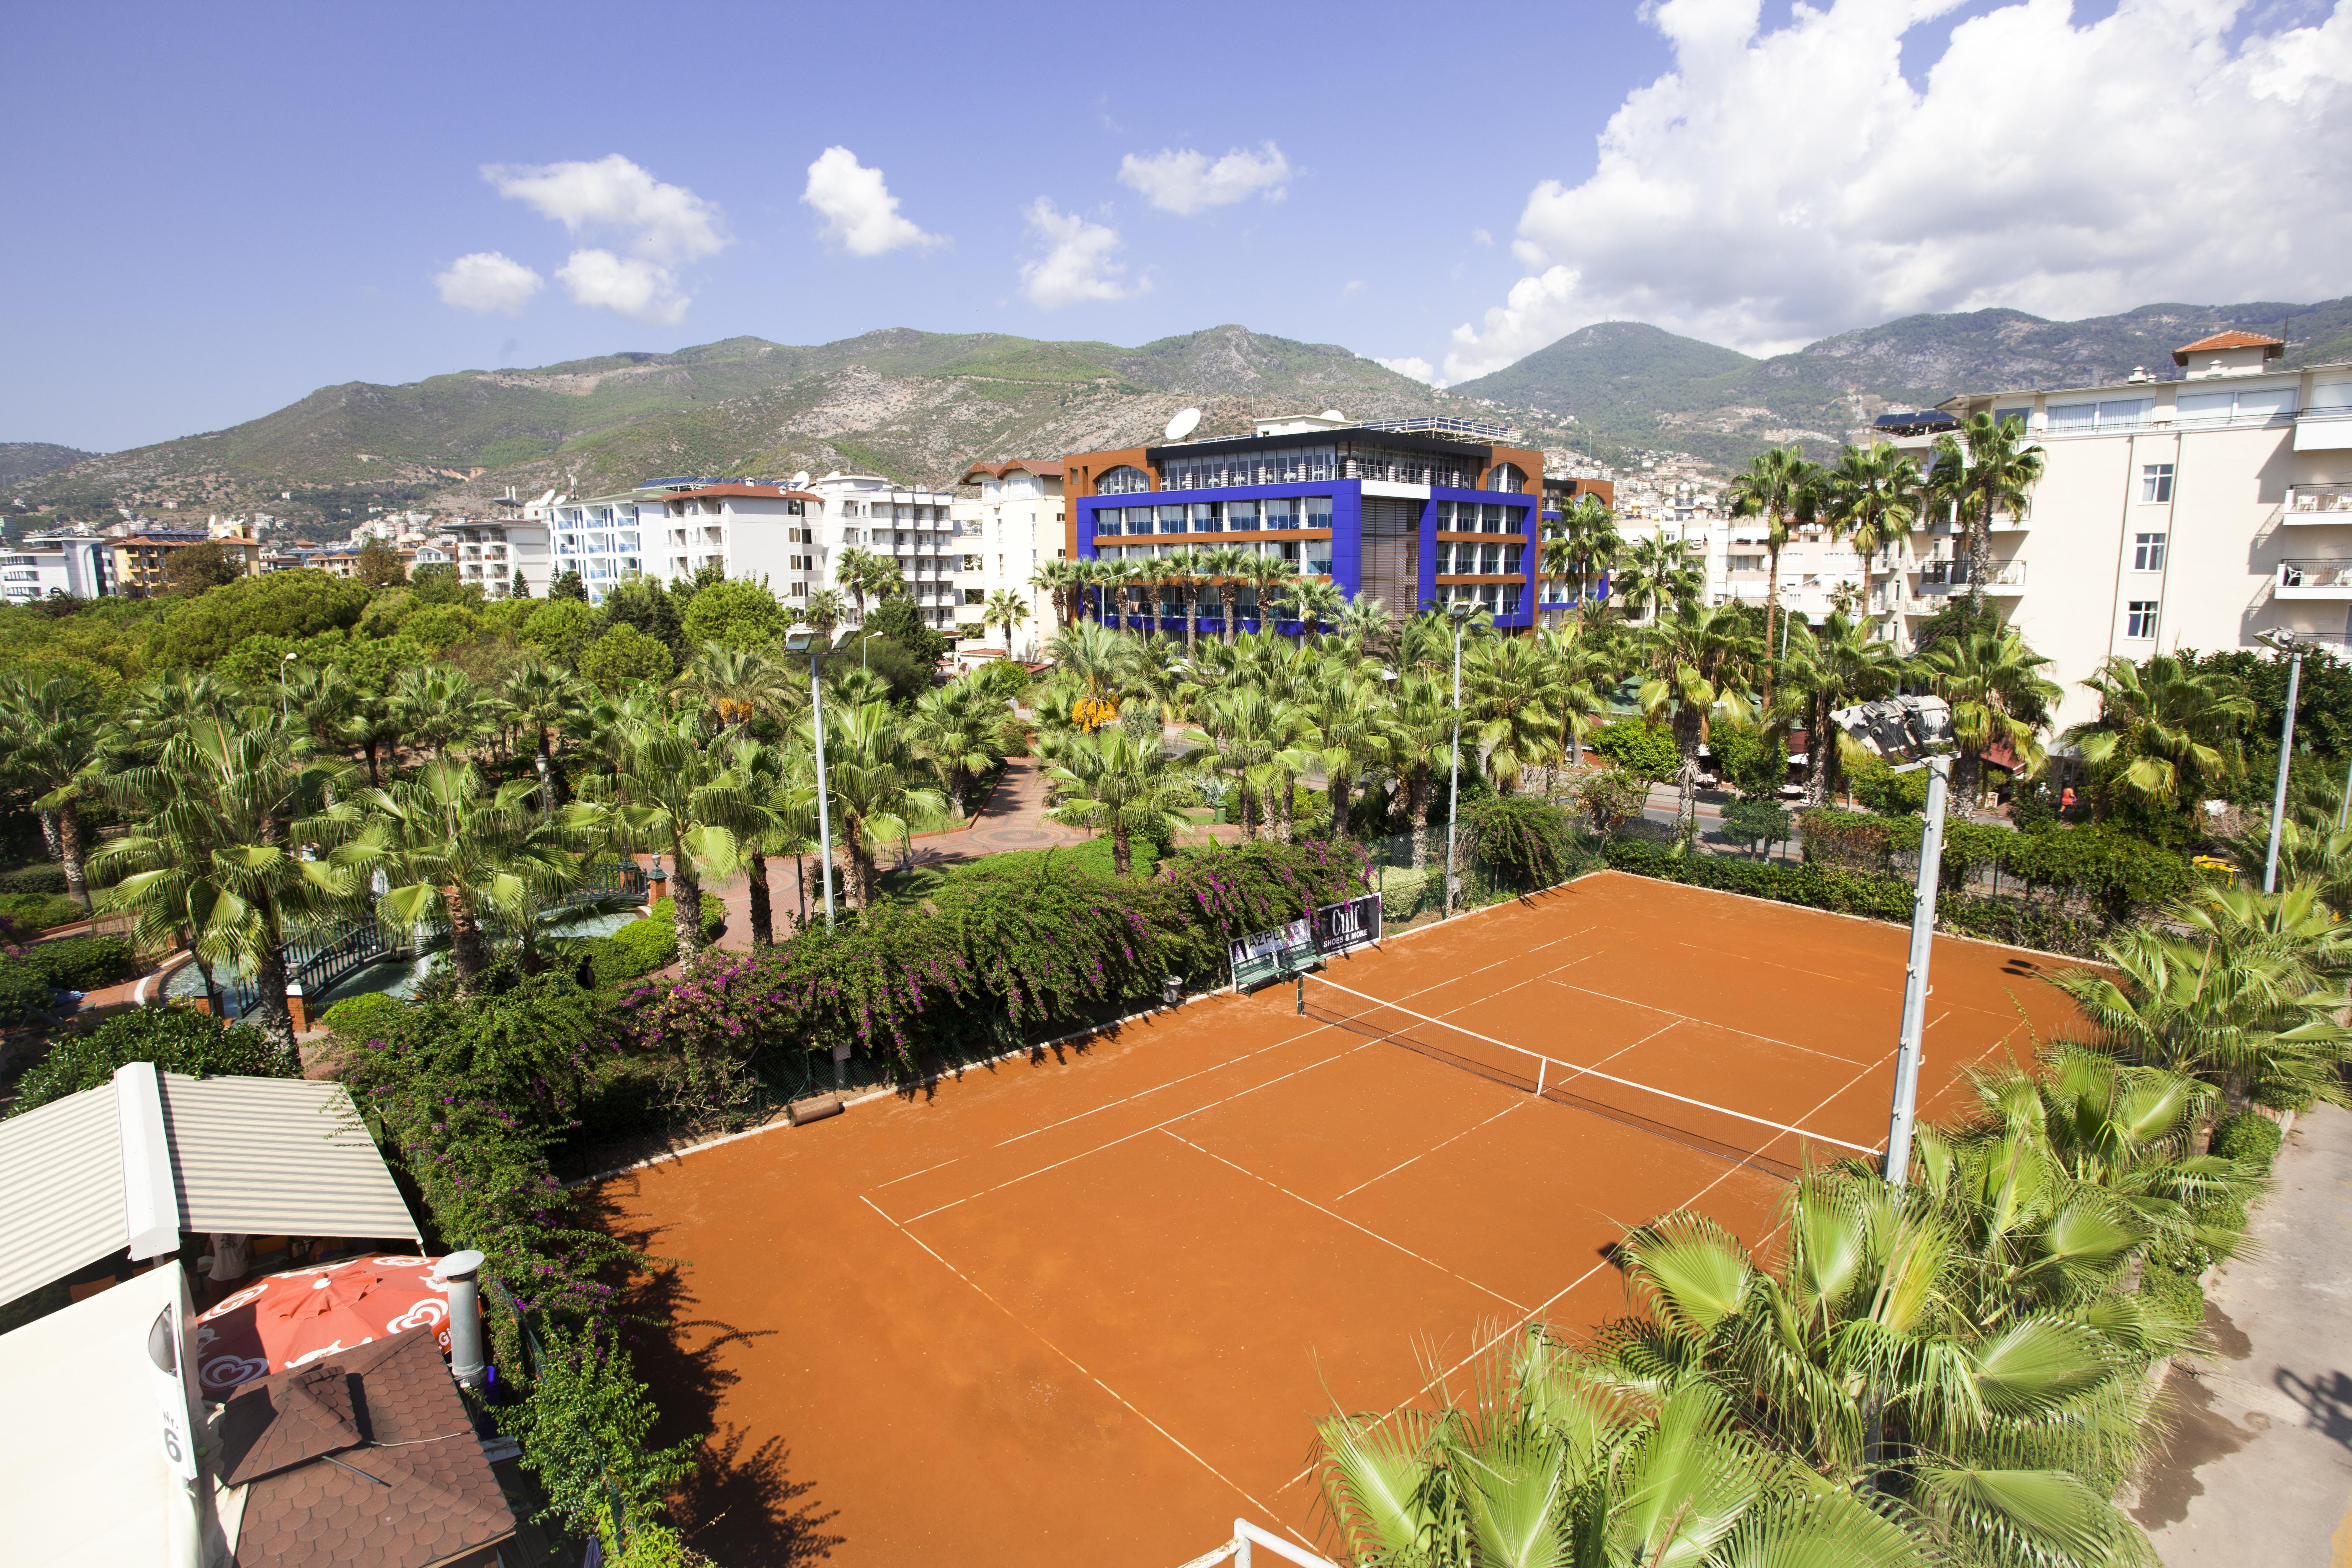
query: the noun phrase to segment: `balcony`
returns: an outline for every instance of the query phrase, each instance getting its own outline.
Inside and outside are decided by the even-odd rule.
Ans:
[[[2279,562],[2274,575],[2274,597],[2281,600],[2303,599],[2352,602],[2352,560],[2289,560]]]
[[[2322,450],[2340,450],[2352,447],[2352,406],[2318,406],[2303,410],[2294,420],[2294,449],[2297,451]]]
[[[1943,561],[1931,560],[1921,563],[1919,591],[1923,595],[1937,596],[1967,592],[1970,586],[1968,563],[1964,560]],[[1988,596],[2011,597],[2021,595],[2025,588],[2026,563],[2020,561],[1994,563],[1983,586]]]
[[[2314,484],[2289,487],[2280,520],[2284,526],[2352,526],[2352,484]]]

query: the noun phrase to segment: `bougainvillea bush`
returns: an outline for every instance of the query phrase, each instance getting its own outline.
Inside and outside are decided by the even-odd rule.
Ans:
[[[752,1063],[764,1053],[850,1051],[910,1075],[932,1058],[990,1045],[1003,1048],[1159,993],[1166,974],[1208,984],[1219,974],[1230,938],[1272,928],[1362,890],[1364,856],[1354,844],[1317,841],[1188,850],[1162,861],[1150,878],[1120,878],[1062,855],[972,868],[915,905],[881,905],[828,930],[819,927],[751,955],[716,955],[674,984],[643,986],[625,996],[621,1044],[665,1061],[679,1110],[730,1116],[753,1099]]]

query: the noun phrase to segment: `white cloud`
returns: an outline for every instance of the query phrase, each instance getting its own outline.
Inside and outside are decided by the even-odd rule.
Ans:
[[[929,234],[898,213],[898,199],[889,194],[881,170],[862,165],[850,149],[830,146],[808,166],[806,184],[801,198],[825,218],[821,237],[856,256],[871,258],[910,246],[927,247],[945,243],[942,237]]]
[[[1528,272],[1479,323],[1457,328],[1444,365],[1450,380],[1489,372],[1595,320],[1629,317],[1763,353],[1911,312],[2011,307],[2063,319],[2167,300],[2320,299],[2340,292],[2352,218],[2339,184],[2352,151],[2352,0],[2340,0],[2318,26],[2286,27],[2229,0],[2123,0],[2109,16],[2078,25],[2064,0],[2028,0],[1961,22],[1926,68],[1916,89],[1902,71],[1905,36],[1953,0],[1843,0],[1825,9],[1799,5],[1786,26],[1760,28],[1759,0],[1664,0],[1645,13],[1675,49],[1676,69],[1630,93],[1601,135],[1594,173],[1578,186],[1546,180],[1529,195],[1512,250]]]
[[[1123,244],[1115,229],[1072,214],[1060,213],[1048,197],[1039,196],[1025,211],[1029,226],[1049,246],[1045,257],[1021,264],[1022,293],[1034,304],[1048,310],[1081,301],[1118,300],[1149,290],[1148,278],[1129,286],[1120,280],[1125,266],[1112,258]]]
[[[1339,290],[1339,298],[1342,300],[1367,290],[1370,286],[1366,280],[1359,279],[1348,280]]]
[[[604,249],[575,249],[555,277],[565,285],[574,301],[654,324],[677,325],[683,320],[689,299],[675,294],[672,276],[667,268],[639,258],[625,258]]]
[[[434,279],[443,303],[477,312],[516,314],[544,284],[537,271],[497,251],[473,253],[459,258]]]
[[[1473,243],[1481,247],[1491,247],[1494,242],[1494,237],[1490,231],[1483,227],[1475,227],[1471,232],[1470,237]]]
[[[1142,194],[1154,207],[1184,216],[1238,202],[1258,193],[1270,202],[1282,199],[1292,169],[1276,144],[1268,140],[1260,153],[1238,148],[1213,161],[1196,150],[1165,150],[1147,159],[1129,153],[1123,158],[1118,175],[1119,181]]]
[[[1399,374],[1428,384],[1433,381],[1435,371],[1430,362],[1417,356],[1387,357],[1369,355],[1375,363]]]

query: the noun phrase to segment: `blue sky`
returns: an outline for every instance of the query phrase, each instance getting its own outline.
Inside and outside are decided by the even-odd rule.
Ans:
[[[2168,298],[2323,297],[2349,237],[2334,182],[2352,112],[2352,19],[2321,5],[1975,4],[1853,0],[1820,13],[1745,0],[1668,0],[1663,5],[1290,7],[674,6],[45,7],[13,16],[10,111],[0,175],[16,224],[0,315],[14,372],[0,386],[0,436],[110,449],[237,423],[327,385],[695,343],[741,333],[808,343],[895,325],[1135,342],[1228,321],[1389,358],[1442,381],[1481,373],[1591,321],[1625,315],[1763,351],[1913,310],[2006,303],[2071,315]],[[2064,156],[2093,127],[2056,104],[2142,68],[2151,106],[2198,90],[2231,130]],[[2197,177],[2244,180],[2260,244],[2183,241],[2132,207]],[[1928,178],[1926,148],[1958,165],[2008,157],[2007,171]],[[2262,214],[2323,214],[2305,240]]]

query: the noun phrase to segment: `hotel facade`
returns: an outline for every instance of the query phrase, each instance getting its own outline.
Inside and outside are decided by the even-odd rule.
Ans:
[[[1542,500],[1541,451],[1505,444],[1510,433],[1497,426],[1445,418],[1356,425],[1336,414],[1258,420],[1254,435],[1065,456],[1066,548],[1072,558],[1128,563],[1147,579],[1153,561],[1184,551],[1231,548],[1294,563],[1302,577],[1331,581],[1347,599],[1377,598],[1392,618],[1459,599],[1486,605],[1499,628],[1526,628],[1535,624]],[[1245,585],[1213,584],[1201,590],[1200,619],[1219,629],[1229,615],[1241,629],[1297,630],[1296,621],[1262,618],[1254,591]],[[1135,624],[1181,631],[1185,613],[1177,589],[1163,585]]]

